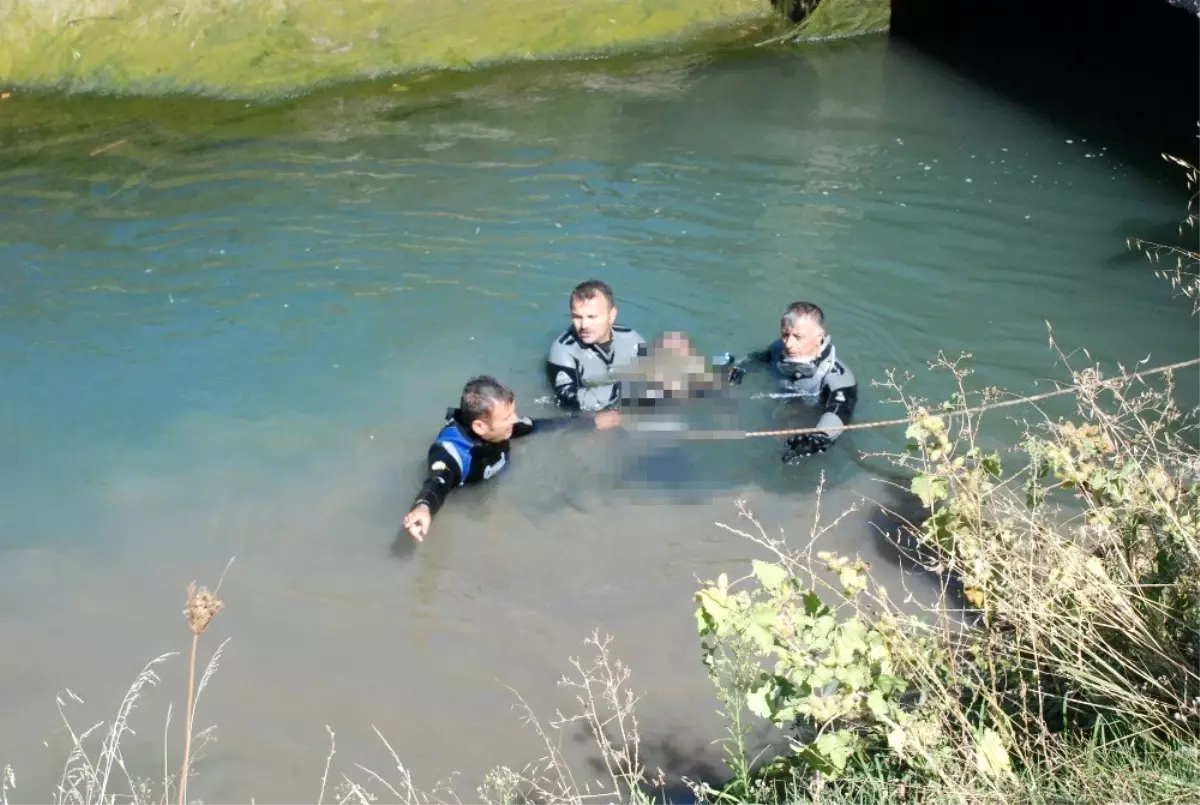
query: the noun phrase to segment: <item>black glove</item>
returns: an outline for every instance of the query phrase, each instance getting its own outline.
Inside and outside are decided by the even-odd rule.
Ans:
[[[739,385],[744,377],[745,373],[745,369],[740,366],[735,365],[730,371],[729,376],[729,382],[733,385]]]
[[[789,463],[797,459],[826,451],[834,442],[826,435],[822,433],[810,433],[790,437],[786,443],[786,448],[781,458],[783,462]]]

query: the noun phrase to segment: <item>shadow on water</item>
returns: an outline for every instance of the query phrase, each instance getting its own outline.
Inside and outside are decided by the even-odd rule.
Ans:
[[[1197,151],[1197,120],[1200,115],[1200,80],[1196,66],[1200,57],[1200,22],[1195,15],[1165,0],[1154,0],[1046,3],[1035,0],[894,0],[891,33],[892,44],[912,48],[944,65],[954,73],[1027,108],[1058,127],[1064,138],[1081,137],[1106,144],[1115,157],[1173,181],[1177,179],[1158,157],[1163,151],[1194,159]]]

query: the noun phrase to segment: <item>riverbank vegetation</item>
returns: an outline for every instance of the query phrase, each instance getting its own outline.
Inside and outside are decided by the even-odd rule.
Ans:
[[[333,774],[334,734],[317,801],[492,802],[679,801],[680,794],[699,802],[927,803],[1180,802],[1200,800],[1200,458],[1194,409],[1195,363],[1179,382],[1173,373],[1124,370],[1108,376],[1060,351],[1071,410],[1021,408],[1020,438],[1007,449],[993,449],[984,433],[995,415],[979,409],[1004,397],[997,389],[974,386],[968,356],[938,356],[930,370],[948,374],[956,391],[943,403],[910,394],[909,377],[889,376],[881,385],[909,415],[904,450],[884,457],[908,480],[906,492],[920,499],[924,516],[896,530],[897,548],[943,584],[937,606],[913,612],[906,590],[884,589],[861,559],[824,549],[822,539],[839,521],[819,511],[805,539],[774,537],[743,507],[733,531],[762,550],[740,579],[721,574],[696,592],[697,640],[727,723],[727,772],[721,780],[695,780],[647,766],[639,737],[636,695],[606,636],[591,636],[592,660],[572,660],[573,674],[561,680],[576,695],[577,711],[544,722],[527,706],[528,725],[544,740],[545,757],[523,769],[495,768],[467,795],[444,788],[421,792],[394,751],[395,770]],[[182,763],[164,753],[161,780],[135,777],[120,751],[131,711],[144,690],[158,681],[154,660],[137,678],[111,724],[71,735],[75,749],[65,761],[58,803],[184,801],[190,754],[208,733],[191,734],[197,701],[217,669],[219,647],[195,685],[196,645],[223,604],[205,590],[191,588],[186,613],[193,635]],[[1194,249],[1131,241],[1171,286],[1200,304],[1200,257]],[[557,736],[582,724],[594,738],[603,778],[589,783],[563,756]],[[768,753],[751,749],[751,728],[768,724],[775,734]],[[15,778],[7,767],[0,783],[0,799],[7,803]],[[1198,217],[1193,194],[1185,226],[1193,234]],[[1194,193],[1196,170],[1181,162]]]

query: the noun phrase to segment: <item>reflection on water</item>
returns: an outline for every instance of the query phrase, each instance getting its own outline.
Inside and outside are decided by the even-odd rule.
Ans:
[[[537,743],[510,709],[509,684],[542,710],[564,704],[554,683],[594,626],[612,632],[646,699],[641,719],[649,743],[682,734],[696,763],[714,758],[710,684],[696,658],[691,596],[699,579],[737,572],[755,548],[714,524],[733,523],[742,496],[767,528],[805,538],[816,516],[815,486],[824,474],[823,516],[871,499],[821,539],[869,558],[886,581],[929,595],[929,580],[902,577],[883,543],[881,506],[906,506],[871,453],[898,448],[898,429],[848,432],[831,452],[788,467],[776,439],[678,440],[660,432],[554,433],[518,443],[505,478],[454,493],[424,545],[397,544],[398,525],[420,483],[425,451],[468,376],[487,371],[515,387],[522,411],[547,416],[542,358],[565,323],[569,288],[594,275],[615,287],[621,320],[648,336],[686,330],[704,356],[762,348],[776,335],[780,310],[795,298],[820,302],[839,352],[860,380],[859,421],[899,414],[877,383],[889,368],[913,371],[915,392],[937,398],[949,389],[923,367],[940,350],[973,352],[979,382],[1035,392],[1063,373],[1046,346],[1046,320],[1067,349],[1086,346],[1099,363],[1182,360],[1194,351],[1194,325],[1182,304],[1125,249],[1124,239],[1180,217],[1179,187],[1109,157],[1106,144],[1028,117],[885,42],[875,39],[779,54],[512,68],[495,74],[438,77],[406,92],[367,86],[266,106],[191,101],[9,100],[0,128],[1,363],[8,393],[0,396],[0,548],[0,645],[11,647],[0,680],[8,729],[0,743],[31,799],[48,790],[64,759],[53,694],[68,685],[86,698],[79,723],[106,717],[144,661],[187,641],[179,611],[188,580],[211,584],[234,555],[208,649],[231,637],[199,721],[220,728],[191,793],[212,800],[294,800],[314,797],[330,724],[338,734],[338,761],[388,766],[369,725],[382,731],[425,786],[459,768],[468,792],[488,766],[537,758]],[[684,413],[690,428],[774,429],[795,424],[751,377],[730,398],[699,402]],[[142,710],[130,753],[153,776],[167,701],[181,707],[182,664],[177,657]],[[988,437],[1000,441],[1015,426],[998,417]]]

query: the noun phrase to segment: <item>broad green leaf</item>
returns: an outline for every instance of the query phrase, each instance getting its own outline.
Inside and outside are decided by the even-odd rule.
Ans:
[[[889,748],[894,752],[903,756],[907,735],[902,727],[897,726],[889,732],[887,737]]]
[[[918,496],[927,507],[932,507],[934,502],[945,498],[948,492],[948,482],[943,478],[922,474],[913,478],[910,484],[911,491]]]
[[[815,592],[809,591],[803,596],[803,600],[806,614],[810,616],[815,616],[819,613],[823,614],[829,610]]]
[[[770,682],[766,682],[748,693],[745,702],[750,712],[763,719],[771,719],[773,703],[773,686]]]
[[[752,560],[752,570],[754,575],[765,588],[772,591],[777,590],[789,576],[786,569],[779,565],[758,560]]]
[[[816,749],[827,759],[838,772],[844,770],[846,763],[855,750],[856,738],[850,731],[842,730],[838,731],[824,733],[815,743]]]
[[[887,708],[883,693],[877,689],[873,689],[868,695],[866,701],[867,707],[876,718],[882,720],[886,716]]]
[[[821,616],[817,619],[811,631],[811,636],[814,638],[826,637],[832,632],[836,625],[836,620],[833,615],[826,615]]]
[[[834,645],[834,654],[838,663],[844,665],[852,661],[856,652],[865,652],[868,647],[865,640],[867,629],[863,622],[857,618],[851,618],[843,624]]]
[[[881,674],[876,681],[876,685],[884,695],[889,695],[895,692],[903,692],[907,687],[907,682],[902,678],[889,674]]]
[[[747,634],[756,644],[762,653],[769,653],[774,647],[774,638],[771,632],[756,623],[749,623],[746,630]]]

